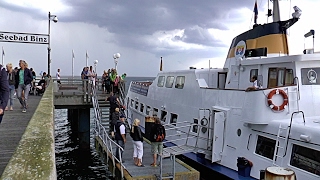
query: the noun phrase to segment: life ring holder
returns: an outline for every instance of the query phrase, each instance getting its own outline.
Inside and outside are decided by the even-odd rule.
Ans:
[[[272,110],[277,111],[281,111],[285,109],[287,107],[288,103],[288,97],[286,93],[281,89],[275,89],[271,91],[270,92],[267,97],[268,99],[268,105]],[[275,94],[279,94],[282,95],[283,99],[283,103],[279,106],[277,106],[272,102],[272,98]]]

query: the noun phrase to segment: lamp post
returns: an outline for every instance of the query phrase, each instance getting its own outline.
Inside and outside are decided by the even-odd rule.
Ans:
[[[58,21],[58,19],[56,15],[52,15],[49,11],[48,16],[48,75],[50,75],[50,66],[51,62],[50,57],[51,50],[50,43],[50,24],[51,20],[55,23],[59,22]]]
[[[117,69],[118,60],[120,57],[120,53],[117,53],[113,55],[115,66],[116,71]]]
[[[98,60],[94,60],[95,73],[96,75],[97,71],[96,73],[96,67],[98,63]]]
[[[313,38],[313,46],[312,53],[314,53],[314,44],[315,32],[312,28],[311,30],[303,36],[306,38],[310,36],[314,37]],[[305,55],[307,52],[306,48],[303,52]],[[305,47],[305,44],[304,45]]]

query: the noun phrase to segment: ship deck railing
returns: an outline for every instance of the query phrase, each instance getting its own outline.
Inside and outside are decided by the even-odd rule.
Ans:
[[[166,135],[166,139],[172,137],[182,136],[186,136],[186,137],[171,139],[172,140],[167,140],[163,143],[169,143],[178,144],[174,142],[176,142],[184,140],[186,141],[179,146],[192,147],[194,148],[194,152],[196,152],[199,150],[201,150],[205,152],[209,152],[208,151],[207,147],[211,145],[213,139],[210,137],[213,132],[214,129],[207,126],[186,121],[182,121],[184,122],[180,122],[169,124],[163,124],[165,128],[167,134],[168,131],[176,131],[179,133],[175,133],[168,135]],[[207,132],[209,130],[208,137],[202,137],[200,136],[200,132],[202,128],[207,128]],[[204,147],[199,147],[198,144],[199,140],[206,141],[208,146]],[[192,139],[196,139],[193,145],[188,144],[189,140],[191,140]],[[197,133],[193,132],[192,131],[192,127],[193,128],[196,127],[197,129]]]

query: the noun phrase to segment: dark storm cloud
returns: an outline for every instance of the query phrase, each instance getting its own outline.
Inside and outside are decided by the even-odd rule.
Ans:
[[[98,1],[86,0],[79,1],[69,0],[64,0],[64,2],[73,8],[72,16],[64,19],[68,21],[81,21],[96,24],[102,27],[107,27],[110,32],[117,33],[135,32],[137,34],[151,34],[157,30],[168,31],[174,29],[183,29],[197,25],[197,26],[208,29],[209,28],[213,28],[225,30],[227,26],[220,22],[226,20],[226,15],[232,8],[253,7],[253,0],[242,0],[240,4],[238,0],[214,0],[202,0],[198,1],[190,0],[164,0],[160,1],[156,0],[145,0],[123,1],[106,1],[102,0]]]
[[[131,0],[127,1],[95,0],[63,0],[64,3],[71,7],[70,11],[59,15],[59,21],[66,22],[82,22],[90,24],[95,24],[100,27],[105,28],[110,32],[114,34],[113,41],[119,46],[124,46],[154,53],[165,52],[171,52],[182,51],[179,47],[164,43],[157,43],[158,39],[153,34],[160,31],[164,32],[178,29],[184,31],[183,37],[177,36],[171,39],[173,41],[181,41],[187,43],[197,44],[212,47],[226,46],[209,33],[208,29],[215,28],[213,29],[227,30],[228,18],[233,18],[227,13],[232,9],[244,7],[253,8],[254,0],[248,0],[236,0],[160,0]],[[34,10],[27,7],[23,8],[14,6],[4,3],[0,3],[1,6],[14,11],[25,12],[34,17],[43,17],[43,15],[39,15],[39,11]]]
[[[199,44],[206,45],[204,46],[219,47],[226,47],[226,45],[215,39],[211,33],[210,34],[208,29],[205,29],[198,26],[195,27],[184,29],[184,33],[183,36],[175,36],[172,40],[176,41],[180,41],[188,43]]]

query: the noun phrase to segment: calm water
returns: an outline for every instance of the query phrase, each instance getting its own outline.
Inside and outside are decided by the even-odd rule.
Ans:
[[[85,151],[80,149],[77,140],[77,135],[72,133],[70,124],[67,119],[67,109],[56,109],[55,112],[55,141],[56,161],[57,173],[58,179],[65,179],[69,180],[75,179],[79,180],[96,179],[107,179],[111,174],[107,170],[107,166],[101,161],[99,156],[95,151],[93,139],[93,113],[91,108],[91,129],[90,133],[91,139],[91,145],[90,151]],[[155,78],[137,77],[127,77],[126,82],[126,91],[131,81],[144,80],[152,80]]]
[[[59,109],[55,111],[55,141],[56,159],[57,173],[58,179],[76,179],[80,180],[89,179],[107,179],[110,174],[107,170],[107,166],[100,160],[98,155],[95,151],[92,139],[93,139],[93,132],[92,128],[90,133],[91,139],[91,146],[90,151],[86,151],[79,148],[76,134],[72,134],[71,127],[67,119],[67,109]],[[91,127],[93,127],[92,122],[91,123]]]

